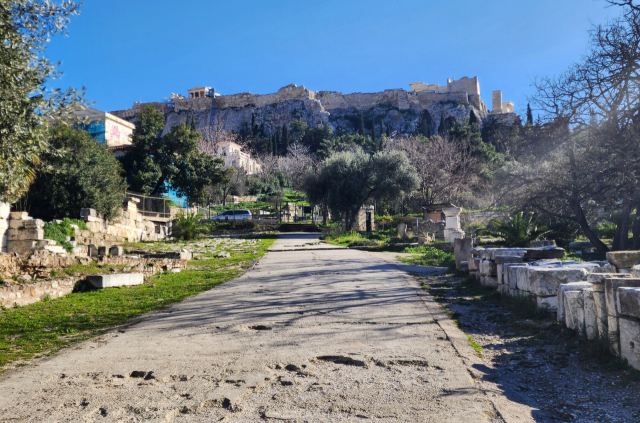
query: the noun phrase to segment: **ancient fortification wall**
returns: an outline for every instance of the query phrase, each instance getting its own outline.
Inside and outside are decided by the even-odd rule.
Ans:
[[[389,89],[381,92],[344,94],[340,92],[328,91],[315,92],[294,84],[286,86],[271,94],[242,93],[216,97],[184,98],[173,96],[173,104],[157,103],[134,103],[134,108],[110,113],[125,119],[132,120],[142,107],[150,104],[166,115],[165,132],[174,125],[185,122],[188,114],[196,119],[197,128],[204,128],[214,123],[223,125],[223,130],[238,131],[253,119],[264,129],[266,134],[270,134],[295,120],[300,120],[312,126],[331,125],[336,132],[352,132],[355,112],[363,112],[369,129],[374,120],[399,133],[414,133],[424,115],[430,119],[433,133],[436,133],[439,120],[452,118],[461,123],[473,113],[482,123],[488,115],[486,106],[481,98],[478,77],[465,77],[458,80],[447,80],[447,85],[411,83],[411,91],[400,89]],[[514,121],[514,113],[504,113],[501,108],[496,115],[501,120]]]

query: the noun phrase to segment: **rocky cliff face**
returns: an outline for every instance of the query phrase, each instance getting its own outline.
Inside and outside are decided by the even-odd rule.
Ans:
[[[293,85],[282,88],[277,94],[255,95],[248,93],[219,97],[213,102],[211,98],[179,99],[172,106],[161,103],[149,103],[165,114],[166,118],[165,132],[174,125],[186,122],[188,116],[195,116],[197,129],[203,130],[208,126],[221,127],[226,130],[240,132],[244,125],[250,125],[253,114],[257,125],[264,125],[264,134],[271,135],[283,125],[299,120],[311,126],[330,125],[336,134],[357,132],[361,112],[368,132],[375,122],[376,135],[380,134],[381,126],[399,134],[410,134],[417,131],[423,121],[429,126],[435,135],[442,119],[450,125],[454,120],[461,123],[473,113],[481,125],[487,115],[478,99],[465,93],[410,93],[400,89],[374,93],[363,93],[345,94],[325,91],[315,92]],[[132,109],[110,113],[135,123],[135,115],[145,104],[136,103]],[[512,120],[515,115],[511,116],[503,115],[502,119]]]

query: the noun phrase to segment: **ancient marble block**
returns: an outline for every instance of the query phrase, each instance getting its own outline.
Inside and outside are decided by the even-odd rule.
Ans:
[[[583,268],[550,268],[530,267],[528,274],[528,291],[536,295],[545,296],[557,295],[558,291],[560,285],[572,282],[585,281],[589,271]]]
[[[640,319],[640,288],[630,287],[621,287],[617,289],[617,294],[616,309],[619,314]]]
[[[533,267],[517,267],[515,271],[516,279],[516,286],[518,290],[523,291],[530,291],[529,286],[529,271]]]
[[[114,246],[109,249],[109,254],[113,256],[123,256],[124,254],[124,250],[122,246]]]
[[[482,260],[480,267],[480,272],[482,276],[496,276],[497,274],[497,267],[495,263],[489,260]]]
[[[141,273],[116,273],[118,274],[92,275],[87,276],[87,280],[96,288],[102,289],[103,288],[124,286],[139,285],[144,283],[144,275]]]
[[[502,249],[489,249],[489,259],[494,260],[499,257],[521,257],[519,258],[525,257],[526,249],[518,248],[506,248]]]
[[[640,262],[640,251],[616,251],[612,252],[607,252],[606,257],[609,262],[617,268],[631,268]]]
[[[628,361],[629,365],[638,370],[640,370],[640,322],[634,319],[626,317],[619,317],[620,356]]]
[[[577,291],[581,290],[585,288],[591,288],[592,284],[584,281],[582,282],[574,282],[561,285],[559,291],[558,289],[557,298],[558,309],[557,312],[557,320],[560,322],[565,321],[565,317],[564,304],[565,303],[564,296],[565,291]]]
[[[596,324],[598,335],[601,338],[608,339],[608,318],[607,313],[605,293],[604,292],[596,291],[594,288],[593,293],[593,297],[596,314]]]
[[[610,278],[631,278],[631,275],[627,275],[614,273],[590,273],[587,277],[587,281],[593,284],[594,291],[600,292],[604,292],[605,279]]]
[[[608,320],[607,319],[609,335],[611,339],[613,349],[619,356],[620,352],[618,322],[619,315],[617,311],[616,301],[618,288],[625,287],[640,287],[640,279],[628,278],[614,278],[605,278],[605,295]]]
[[[584,312],[584,325],[586,337],[590,340],[595,340],[598,336],[597,318],[597,314],[596,305],[594,299],[594,292],[593,288],[585,288],[581,291],[583,292]]]
[[[556,312],[558,307],[558,297],[556,296],[550,296],[546,297],[536,296],[536,302],[539,307],[548,309],[551,312]]]
[[[567,327],[577,331],[580,335],[584,334],[585,321],[584,318],[584,299],[583,290],[578,291],[564,291],[565,322]]]

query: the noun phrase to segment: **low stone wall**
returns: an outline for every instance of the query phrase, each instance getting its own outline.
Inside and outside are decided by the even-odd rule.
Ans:
[[[62,297],[72,292],[76,283],[80,279],[77,277],[67,277],[69,278],[58,279],[47,281],[5,286],[0,286],[0,306],[10,307],[16,304],[21,306],[26,305],[40,301],[47,296],[53,299]]]
[[[557,260],[565,254],[563,249],[551,246],[539,248],[484,249],[471,247],[466,261],[460,261],[459,267],[475,274],[482,285],[495,288],[502,294],[516,296],[526,296],[532,298],[538,305],[556,314],[557,320],[590,340],[599,339],[609,343],[613,353],[628,361],[631,366],[640,370],[640,251],[607,252],[607,261],[575,262]],[[456,263],[463,251],[462,243],[456,242]]]
[[[188,259],[168,258],[150,258],[126,256],[105,256],[98,258],[64,256],[46,251],[37,251],[27,258],[14,254],[0,254],[0,281],[4,280],[5,286],[0,285],[0,306],[25,305],[39,301],[48,295],[52,298],[60,298],[72,292],[76,282],[83,277],[69,277],[47,281],[20,283],[14,283],[12,276],[17,275],[23,280],[39,278],[50,278],[53,270],[59,270],[77,264],[86,265],[94,261],[99,265],[107,265],[124,266],[122,273],[142,273],[147,278],[160,272],[186,269]],[[183,253],[177,253],[180,257]]]

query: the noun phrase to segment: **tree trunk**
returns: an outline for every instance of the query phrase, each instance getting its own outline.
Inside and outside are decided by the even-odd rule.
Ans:
[[[578,222],[583,232],[587,237],[592,244],[599,252],[604,253],[609,251],[608,247],[593,233],[585,216],[581,206],[578,204],[574,206]]]
[[[323,221],[323,225],[326,226],[327,224],[327,220],[328,208],[324,203],[322,206]]]
[[[609,251],[608,247],[594,234],[590,227],[583,210],[578,199],[579,197],[575,191],[571,194],[570,203],[574,211],[576,219],[584,233],[598,251],[602,253]],[[571,139],[570,142],[570,147],[568,151],[570,162],[572,179],[574,180],[574,188],[577,184],[577,178],[578,180],[576,169],[577,168],[574,149],[575,149],[575,140]]]
[[[612,251],[622,251],[627,249],[628,240],[629,222],[629,218],[631,210],[631,202],[628,198],[624,198],[623,201],[621,215],[621,219],[617,226],[616,231],[614,237]]]

